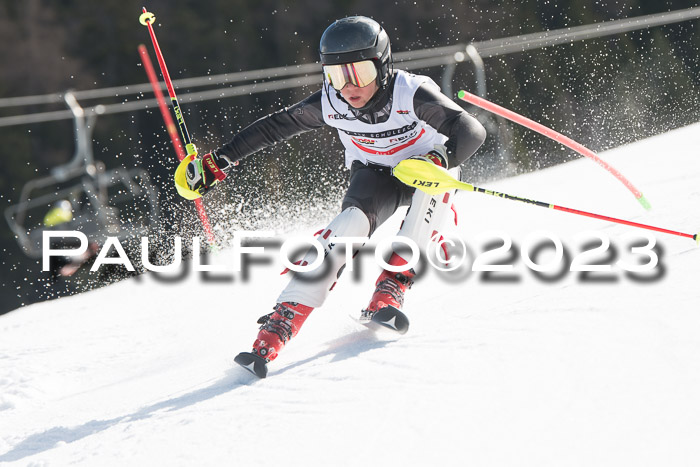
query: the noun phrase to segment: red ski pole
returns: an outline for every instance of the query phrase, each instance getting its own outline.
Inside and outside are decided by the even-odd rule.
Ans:
[[[546,208],[607,221],[639,228],[693,239],[700,244],[700,233],[692,234],[635,222],[566,207],[482,188],[456,179],[445,169],[427,161],[415,159],[407,159],[402,161],[393,168],[392,174],[406,185],[414,187],[430,195],[442,194],[452,189],[458,189],[466,191],[476,192]]]
[[[192,155],[196,154],[196,148],[192,143],[189,135],[172,82],[160,48],[152,25],[156,17],[143,6],[143,12],[140,18],[141,24],[147,26],[160,68],[163,77],[171,100],[181,134],[185,143],[187,155]]]
[[[185,158],[186,153],[178,135],[178,131],[170,113],[164,97],[154,68],[145,45],[141,44],[138,48],[141,58],[141,60],[155,95],[163,120],[166,125],[166,129],[170,137],[177,156],[180,161]]]
[[[187,156],[196,156],[196,149],[190,138],[168,71],[152,26],[155,16],[144,8],[139,22],[148,27],[150,35],[164,80],[175,112],[181,134],[185,143],[187,154],[184,152],[176,131],[174,123],[169,112],[152,64],[145,47],[141,45],[139,49],[143,64],[159,104],[159,107],[178,158],[181,162]],[[215,245],[215,238],[206,212],[201,199],[197,198],[194,202],[199,217],[210,245]]]

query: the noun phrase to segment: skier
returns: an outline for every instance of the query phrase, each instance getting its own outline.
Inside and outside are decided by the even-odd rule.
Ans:
[[[299,103],[257,120],[236,134],[229,143],[188,163],[186,175],[188,189],[203,195],[226,177],[228,172],[246,156],[301,133],[327,126],[336,128],[345,149],[346,166],[350,169],[350,183],[343,200],[341,212],[317,238],[324,248],[324,275],[308,280],[309,273],[297,273],[280,295],[273,312],[257,320],[261,326],[251,354],[235,361],[245,366],[250,362],[258,376],[265,377],[267,370],[266,363],[273,361],[288,341],[295,336],[314,308],[322,306],[345,264],[345,248],[334,248],[334,237],[368,237],[401,206],[410,206],[398,235],[408,237],[421,246],[427,245],[449,214],[453,192],[433,197],[408,187],[392,176],[392,168],[402,160],[413,157],[423,158],[447,169],[458,178],[461,166],[485,140],[485,130],[479,122],[442,93],[431,78],[394,69],[389,39],[385,30],[374,20],[360,15],[337,20],[326,29],[320,40],[320,55],[324,77],[322,88]],[[374,292],[360,319],[370,320],[377,311],[387,307],[402,308],[405,291],[411,287],[416,271],[408,269],[398,273],[384,270],[377,279]],[[399,268],[408,262],[394,250],[388,263]],[[305,259],[309,264],[317,254],[313,248]]]

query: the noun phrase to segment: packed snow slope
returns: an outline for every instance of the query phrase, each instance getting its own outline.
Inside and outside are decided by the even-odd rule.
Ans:
[[[651,253],[631,251],[648,243],[642,230],[474,193],[460,193],[455,202],[461,225],[450,233],[464,240],[483,262],[514,265],[514,270],[487,275],[465,268],[447,276],[427,267],[407,297],[405,308],[412,327],[402,338],[372,333],[350,319],[367,303],[378,271],[371,254],[343,277],[323,308],[316,309],[299,335],[270,366],[269,378],[260,381],[232,362],[236,353],[249,349],[257,332],[256,318],[270,311],[286,279],[275,260],[254,262],[246,278],[237,273],[194,274],[170,282],[148,275],[77,296],[29,306],[0,317],[0,464],[110,466],[145,465],[326,466],[330,465],[619,466],[692,466],[700,459],[700,249],[691,239],[652,233],[658,247]],[[691,233],[700,229],[700,123],[602,154],[644,192],[654,209],[646,213],[620,183],[590,160],[583,159],[528,175],[490,183],[487,187],[498,191]],[[521,258],[524,250],[543,265],[553,256],[553,247],[535,248],[543,237],[561,241],[567,262],[609,240],[610,246],[583,258],[583,264],[611,265],[610,270],[581,275],[564,267],[539,279]],[[659,264],[648,272],[628,274],[624,269],[647,263],[655,253]],[[401,218],[397,215],[377,232],[378,240],[393,235]],[[510,252],[480,254],[499,245],[503,236],[513,241]],[[233,257],[227,249],[209,261],[228,268]],[[308,225],[308,234],[324,226]]]

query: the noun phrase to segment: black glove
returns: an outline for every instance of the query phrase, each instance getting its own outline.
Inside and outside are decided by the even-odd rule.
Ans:
[[[189,163],[186,169],[186,178],[188,186],[192,191],[195,191],[202,195],[206,193],[215,185],[220,181],[224,180],[227,176],[226,172],[233,166],[238,165],[238,162],[233,163],[225,156],[219,156],[214,153],[208,153],[204,155],[196,158]]]
[[[448,161],[446,151],[446,146],[438,144],[434,146],[434,149],[423,155],[419,156],[414,156],[410,159],[416,159],[425,160],[434,163],[434,164],[447,169],[448,167]]]

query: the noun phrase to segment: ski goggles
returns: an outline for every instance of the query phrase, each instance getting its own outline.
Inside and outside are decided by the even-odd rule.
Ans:
[[[323,66],[324,73],[329,83],[338,91],[342,90],[346,84],[350,83],[358,87],[365,87],[372,83],[377,78],[377,70],[374,63],[370,60],[366,60],[347,64],[333,65],[327,65]]]

